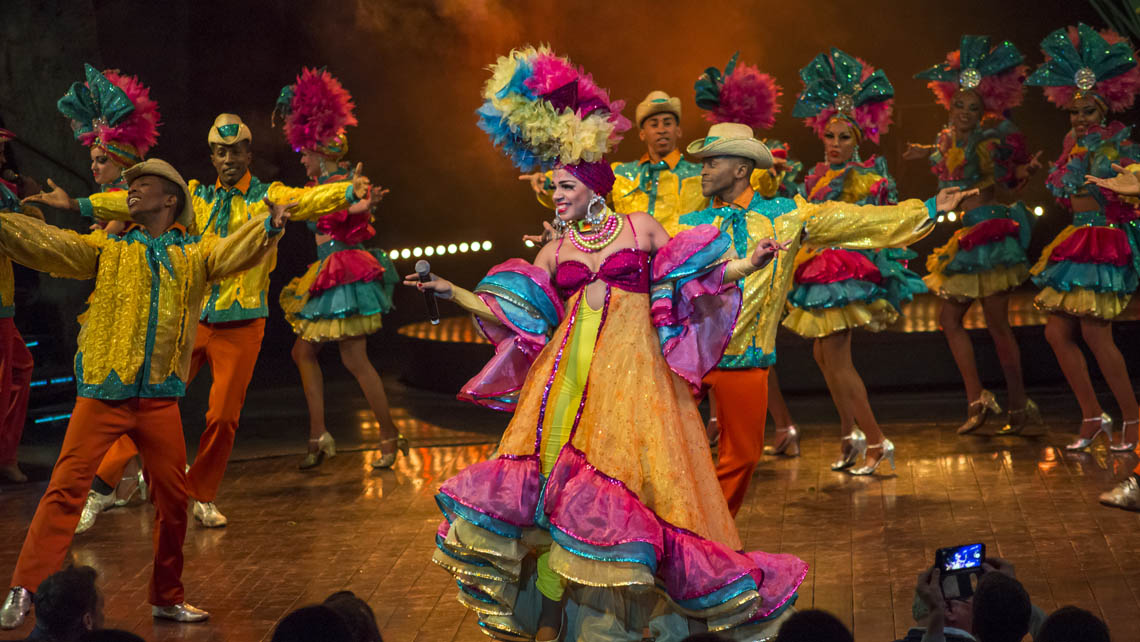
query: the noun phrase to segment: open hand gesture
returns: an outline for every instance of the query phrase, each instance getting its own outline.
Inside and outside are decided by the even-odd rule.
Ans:
[[[281,229],[290,218],[297,207],[297,204],[275,203],[267,197],[262,200],[270,213],[271,224],[273,228]]]
[[[963,190],[959,187],[949,187],[939,191],[936,197],[936,208],[939,213],[953,211],[964,200],[980,193],[978,189]]]
[[[523,243],[531,242],[532,244],[540,247],[554,240],[560,239],[563,233],[556,230],[549,221],[543,221],[543,232],[538,235],[523,235],[522,238]]]
[[[352,181],[353,194],[362,199],[367,197],[371,186],[370,180],[363,172],[363,163],[359,161],[354,170],[354,177]]]
[[[790,242],[780,242],[771,238],[766,238],[759,240],[750,257],[752,264],[758,268],[762,268],[773,259],[778,252],[788,250]]]
[[[932,146],[913,143],[907,143],[907,148],[903,151],[902,158],[905,160],[917,160],[929,158],[932,150]]]
[[[76,200],[70,197],[68,193],[56,184],[50,178],[46,180],[52,191],[38,193],[28,196],[21,201],[23,203],[40,203],[55,208],[64,210],[73,209],[78,209],[78,204]]]
[[[534,172],[536,173],[524,174],[519,175],[518,180],[523,181],[528,181],[533,191],[537,194],[542,194],[546,191],[544,189],[546,177],[544,173],[540,172]]]
[[[1112,169],[1117,172],[1116,176],[1109,178],[1102,178],[1091,175],[1086,175],[1086,184],[1096,185],[1098,187],[1109,190],[1121,195],[1128,196],[1140,196],[1140,178],[1123,166],[1118,164],[1112,164]]]

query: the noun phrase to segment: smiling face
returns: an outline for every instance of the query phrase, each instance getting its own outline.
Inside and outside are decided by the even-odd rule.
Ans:
[[[217,143],[210,143],[211,160],[222,186],[228,188],[235,186],[248,170],[252,159],[252,153],[249,141],[244,140],[229,145]]]
[[[107,185],[115,183],[121,176],[122,168],[114,162],[111,159],[104,149],[96,145],[90,147],[91,170],[94,181],[99,185]]]
[[[822,136],[824,147],[826,162],[833,165],[845,164],[852,159],[857,148],[857,139],[854,131],[849,122],[841,118],[832,118],[828,124]]]
[[[659,113],[645,119],[641,125],[639,136],[650,151],[658,157],[665,157],[675,149],[682,135],[682,129],[676,116],[671,113]]]
[[[984,107],[980,98],[976,93],[966,90],[959,90],[952,99],[949,114],[949,123],[958,134],[965,134],[974,130],[980,122],[984,114]]]
[[[311,150],[303,150],[301,153],[301,158],[300,162],[305,169],[307,176],[311,178],[319,178],[323,172],[323,157]]]
[[[1068,109],[1073,132],[1078,137],[1085,136],[1091,127],[1101,124],[1105,116],[1104,111],[1092,96],[1082,96],[1073,100]]]
[[[171,220],[175,217],[174,208],[179,200],[164,184],[165,179],[152,175],[144,175],[136,178],[129,185],[127,200],[128,211],[132,219],[140,222],[147,217],[161,213],[168,208],[171,213]]]
[[[591,200],[595,193],[566,169],[556,169],[553,173],[554,188],[553,200],[557,217],[566,222],[579,220],[585,217]]]

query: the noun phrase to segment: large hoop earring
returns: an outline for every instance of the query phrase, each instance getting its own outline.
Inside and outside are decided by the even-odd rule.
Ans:
[[[590,227],[595,227],[603,223],[608,209],[604,197],[595,194],[591,199],[588,205],[585,221]],[[600,206],[599,211],[595,214],[594,209],[595,203]]]

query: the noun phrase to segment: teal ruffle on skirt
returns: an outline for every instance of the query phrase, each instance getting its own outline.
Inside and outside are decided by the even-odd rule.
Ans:
[[[882,276],[881,288],[885,291],[885,298],[896,310],[900,311],[903,304],[912,300],[917,295],[927,292],[928,288],[919,275],[903,265],[900,261],[915,259],[918,255],[909,249],[895,248],[889,248],[874,253],[872,259]]]
[[[788,294],[788,302],[795,307],[808,310],[841,307],[857,302],[868,303],[881,298],[886,298],[887,291],[872,282],[859,279],[848,279],[830,283],[811,283],[798,285]]]
[[[387,313],[394,309],[393,300],[394,287],[399,277],[394,265],[385,252],[379,249],[363,248],[375,257],[384,269],[384,275],[377,281],[361,281],[341,284],[310,297],[297,316],[302,319],[310,321],[325,319],[342,319],[354,316],[367,316]]]
[[[1017,239],[1008,236],[994,242],[982,244],[969,250],[959,250],[943,269],[942,274],[976,273],[988,271],[1000,267],[1010,267],[1028,263],[1028,257]]]
[[[1130,294],[1137,289],[1140,279],[1130,263],[1123,266],[1093,263],[1081,263],[1070,261],[1052,262],[1040,273],[1033,277],[1033,282],[1040,287],[1050,287],[1056,290],[1066,292],[1079,288],[1101,293],[1108,292],[1124,295]]]

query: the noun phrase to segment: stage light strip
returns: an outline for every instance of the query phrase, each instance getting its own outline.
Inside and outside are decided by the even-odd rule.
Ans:
[[[393,260],[409,259],[422,257],[443,256],[453,254],[484,251],[490,251],[493,247],[492,241],[488,240],[479,241],[432,245],[419,246],[394,249],[388,250],[388,256]]]

